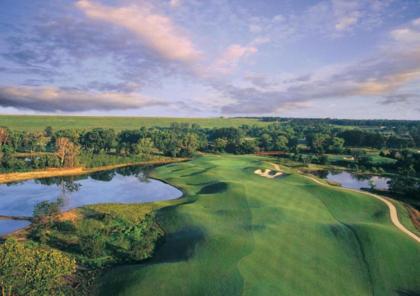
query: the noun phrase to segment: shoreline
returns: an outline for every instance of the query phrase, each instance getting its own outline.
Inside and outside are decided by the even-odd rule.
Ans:
[[[82,175],[96,172],[131,166],[161,165],[180,162],[188,161],[190,158],[168,158],[164,159],[158,159],[147,161],[140,162],[119,164],[113,165],[103,166],[91,168],[82,167],[68,168],[51,168],[44,170],[38,170],[26,172],[8,173],[0,174],[0,184],[5,184],[20,181],[45,178],[52,177],[73,176],[78,175]]]
[[[0,174],[0,185],[11,182],[27,180],[61,176],[70,176],[86,174],[101,171],[124,167],[130,166],[153,165],[162,165],[183,162],[190,160],[190,158],[179,158],[177,159],[164,159],[147,161],[143,162],[122,164],[98,167],[89,169],[81,167],[68,169],[52,169],[40,171],[36,171],[20,173],[16,173]],[[0,241],[4,240],[5,238],[13,236],[20,241],[26,240],[27,235],[32,226],[32,217],[8,216],[0,216],[0,220],[21,220],[28,221],[31,223],[24,227],[3,235],[0,235]],[[2,178],[4,175],[29,174],[34,174],[36,173],[44,173],[45,176],[41,177],[34,177],[4,182]],[[185,197],[186,193],[183,188],[174,185],[162,179],[152,176],[151,178],[172,186],[179,190],[183,194],[179,197],[172,200],[181,200]],[[59,214],[60,217],[67,213],[75,211],[85,206],[81,206],[64,211]],[[74,171],[80,172],[82,173],[73,173]],[[50,175],[53,173],[58,173],[60,174]],[[132,203],[136,205],[141,203]],[[153,201],[149,203],[155,202]]]

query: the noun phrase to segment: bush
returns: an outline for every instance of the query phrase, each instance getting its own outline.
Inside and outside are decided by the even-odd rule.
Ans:
[[[56,221],[51,228],[38,228],[36,233],[38,237],[32,236],[39,241],[42,239],[48,244],[66,251],[71,251],[81,263],[95,268],[99,268],[118,263],[129,262],[137,262],[148,258],[152,256],[157,242],[163,235],[163,231],[156,222],[153,215],[148,214],[132,219],[123,215],[88,210],[80,221],[75,223]]]
[[[74,274],[76,270],[76,264],[75,260],[58,251],[34,246],[29,246],[12,239],[8,239],[5,243],[0,246],[0,285],[4,295],[63,295],[69,284],[64,278]]]

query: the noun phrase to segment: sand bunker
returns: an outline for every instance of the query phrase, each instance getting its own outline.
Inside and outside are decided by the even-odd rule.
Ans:
[[[260,170],[262,169],[258,169],[254,171],[254,173],[263,177],[270,178],[272,179],[280,176],[283,175],[283,172],[270,170],[271,169]]]

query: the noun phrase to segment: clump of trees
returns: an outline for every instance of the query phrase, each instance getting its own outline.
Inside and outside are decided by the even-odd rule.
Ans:
[[[137,262],[151,257],[155,249],[157,243],[163,236],[163,231],[156,222],[154,215],[148,214],[141,218],[134,220],[125,218],[124,213],[115,214],[98,212],[93,210],[87,209],[84,210],[83,218],[76,222],[68,221],[63,221],[57,219],[61,205],[59,200],[52,202],[43,202],[38,204],[34,211],[34,222],[31,228],[30,238],[35,241],[64,251],[71,251],[75,257],[81,264],[95,268],[100,268],[118,263],[129,262]]]
[[[52,249],[18,242],[13,239],[7,239],[4,243],[0,245],[0,285],[3,295],[60,295],[64,294],[71,284],[68,280],[68,277],[73,275],[76,271],[76,261],[63,253]]]
[[[35,240],[44,243],[48,241],[51,227],[57,222],[57,218],[61,211],[61,209],[64,204],[64,198],[58,198],[54,201],[43,201],[35,205],[33,212],[33,217],[31,230],[30,237]]]
[[[83,220],[76,230],[79,238],[78,245],[80,252],[80,258],[85,264],[96,267],[123,262],[137,262],[151,257],[155,249],[157,241],[163,236],[163,231],[155,221],[154,216],[149,214],[139,221],[134,223],[121,217],[116,217],[109,214],[94,216]]]
[[[391,179],[389,186],[389,190],[396,195],[401,197],[405,197],[410,199],[420,201],[420,181],[418,177],[420,170],[420,153],[416,153],[411,150],[406,149],[402,150],[392,150],[387,153],[381,153],[385,156],[391,157],[397,160],[395,166],[397,169],[397,173]],[[417,203],[417,209],[419,206]]]

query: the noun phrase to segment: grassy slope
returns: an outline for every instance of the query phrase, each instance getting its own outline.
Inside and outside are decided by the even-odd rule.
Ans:
[[[107,272],[101,280],[98,288],[101,295],[205,295],[396,295],[403,292],[420,291],[420,272],[416,264],[420,259],[420,248],[418,244],[401,233],[390,223],[386,206],[375,199],[358,194],[322,187],[298,175],[291,175],[275,180],[267,179],[253,174],[253,170],[264,165],[260,158],[245,156],[208,156],[186,163],[170,165],[156,169],[156,176],[183,188],[186,193],[185,204],[162,209],[158,213],[161,223],[167,232],[167,239],[153,260],[146,264],[120,267]]]
[[[26,116],[4,115],[0,115],[0,126],[5,126],[15,130],[40,131],[44,130],[48,125],[56,129],[66,129],[70,127],[75,128],[87,129],[99,127],[106,128],[113,128],[118,131],[124,129],[136,129],[143,126],[148,127],[158,126],[163,127],[169,126],[172,122],[185,123],[196,123],[205,128],[218,127],[239,127],[240,125],[247,124],[267,125],[268,124],[255,119],[243,118],[181,118],[149,117],[105,117],[59,116]]]

